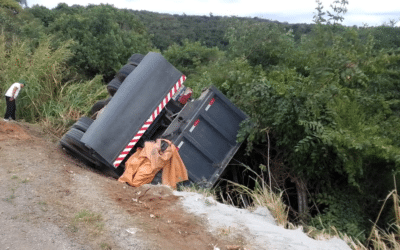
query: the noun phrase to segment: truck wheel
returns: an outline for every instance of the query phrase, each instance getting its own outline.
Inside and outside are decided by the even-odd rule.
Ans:
[[[144,55],[140,54],[134,54],[128,59],[128,63],[132,65],[136,66],[141,62],[144,57]]]
[[[118,89],[121,85],[121,83],[119,79],[117,78],[115,78],[109,82],[107,86],[107,89],[110,95],[112,96],[116,93]]]
[[[71,127],[74,128],[75,128],[83,132],[86,132],[89,127],[93,122],[93,120],[91,118],[87,117],[82,117]]]
[[[106,167],[93,158],[90,153],[88,149],[80,140],[84,133],[76,128],[73,128],[64,135],[60,141],[61,146],[71,155],[80,160],[86,164],[92,166],[97,169],[114,178],[118,179],[119,175],[115,172],[110,169],[111,168]]]
[[[101,100],[99,101],[94,104],[90,112],[89,113],[91,116],[100,110],[106,105],[108,104],[111,99],[112,98],[107,98],[109,99]]]
[[[127,64],[123,66],[117,74],[116,77],[117,78],[121,81],[119,82],[123,82],[128,75],[136,68],[136,66],[128,64]]]
[[[85,132],[83,132],[75,128],[71,128],[62,138],[60,141],[61,146],[67,150],[70,154],[84,162],[90,165],[97,166],[99,165],[97,161],[91,157],[90,153],[88,149],[80,140]]]

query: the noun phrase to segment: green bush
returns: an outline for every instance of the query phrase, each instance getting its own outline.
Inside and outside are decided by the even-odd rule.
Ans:
[[[357,191],[345,189],[338,189],[334,192],[330,191],[328,193],[322,192],[317,195],[316,201],[321,207],[325,207],[321,212],[323,214],[319,214],[311,219],[310,224],[320,230],[328,229],[332,227],[336,228],[340,232],[345,232],[346,234],[363,242],[365,241],[368,235],[366,229],[372,226],[367,222],[368,218],[365,214],[365,208],[362,207],[363,202],[357,194]]]

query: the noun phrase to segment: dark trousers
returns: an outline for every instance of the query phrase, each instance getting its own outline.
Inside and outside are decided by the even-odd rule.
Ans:
[[[7,104],[6,112],[4,118],[4,119],[8,119],[10,118],[14,120],[16,120],[15,116],[16,108],[16,103],[15,99],[12,101],[10,101],[10,97],[7,97],[6,95],[6,106]]]

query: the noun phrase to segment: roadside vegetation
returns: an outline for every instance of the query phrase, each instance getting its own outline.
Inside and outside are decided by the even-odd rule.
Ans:
[[[301,226],[312,236],[323,232],[344,237],[354,249],[399,249],[400,212],[398,194],[400,162],[400,135],[398,127],[400,120],[400,33],[393,19],[379,27],[345,27],[340,24],[345,16],[347,1],[334,1],[335,11],[325,12],[321,3],[317,2],[313,25],[292,25],[250,18],[218,17],[194,17],[121,10],[109,5],[71,6],[61,4],[50,10],[42,6],[24,8],[13,0],[0,0],[0,90],[3,94],[12,82],[23,79],[29,83],[18,99],[17,117],[32,123],[38,123],[55,135],[60,136],[80,117],[87,114],[95,101],[103,99],[108,95],[104,86],[133,53],[160,52],[189,78],[185,84],[193,89],[197,97],[206,86],[215,85],[236,105],[250,116],[249,122],[243,124],[238,139],[244,142],[224,178],[215,189],[207,191],[218,199],[242,207],[267,206],[283,227]],[[0,108],[4,113],[5,103],[1,98]]]
[[[97,213],[87,210],[83,210],[79,211],[75,216],[71,226],[73,230],[79,231],[78,226],[80,224],[90,228],[91,229],[91,233],[96,235],[102,232],[104,227],[103,219],[101,215],[102,214]]]

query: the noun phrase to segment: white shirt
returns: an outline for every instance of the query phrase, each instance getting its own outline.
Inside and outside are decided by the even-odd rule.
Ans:
[[[13,93],[13,90],[16,86],[17,88],[17,89],[14,95],[14,99],[16,99],[21,89],[21,84],[17,82],[11,85],[11,86],[6,93],[5,96],[10,97],[12,97]]]

